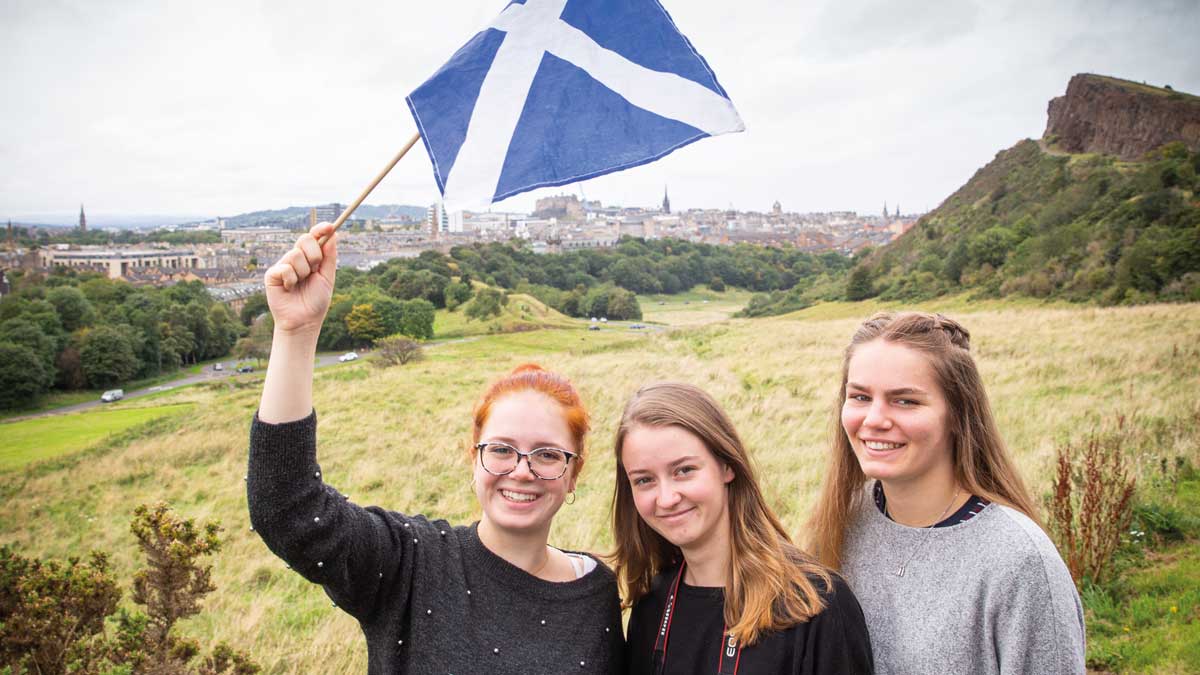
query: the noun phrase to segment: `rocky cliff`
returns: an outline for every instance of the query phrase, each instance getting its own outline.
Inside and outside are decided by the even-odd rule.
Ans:
[[[1181,141],[1192,151],[1200,150],[1200,97],[1171,90],[1098,75],[1078,74],[1070,80],[1065,95],[1051,100],[1048,109],[1048,122],[1043,141],[1052,148],[1072,153],[1101,153],[1114,155],[1126,160],[1138,159],[1148,151],[1168,143]]]

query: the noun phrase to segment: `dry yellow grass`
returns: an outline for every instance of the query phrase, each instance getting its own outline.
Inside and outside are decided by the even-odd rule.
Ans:
[[[644,381],[679,378],[704,387],[725,404],[757,461],[766,492],[789,528],[800,530],[819,479],[841,350],[858,321],[874,308],[863,305],[825,305],[782,318],[730,321],[653,333],[613,333],[564,330],[481,337],[467,344],[440,346],[436,357],[407,367],[379,370],[362,363],[317,374],[316,394],[322,466],[327,480],[361,504],[374,504],[466,522],[477,515],[464,454],[471,405],[488,380],[529,359],[569,375],[577,383],[595,418],[589,460],[574,505],[565,506],[557,517],[551,542],[564,547],[603,550],[611,543],[607,522],[613,472],[611,441],[623,400]],[[258,389],[189,389],[162,401],[195,401],[194,412],[171,429],[56,468],[6,474],[0,540],[27,555],[63,557],[96,548],[113,552],[115,567],[126,580],[135,563],[128,521],[135,504],[166,499],[185,517],[221,520],[227,545],[215,563],[214,580],[219,589],[206,601],[205,612],[183,628],[203,641],[225,640],[250,652],[272,673],[359,673],[365,670],[365,645],[355,622],[331,606],[321,591],[285,569],[248,528],[243,480],[248,424],[257,403]],[[1047,490],[1054,441],[1080,435],[1104,420],[1129,413],[1168,418],[1195,415],[1200,361],[1200,305],[1115,308],[1034,307],[1001,303],[953,313],[967,325],[1002,428],[1029,483],[1040,493]]]

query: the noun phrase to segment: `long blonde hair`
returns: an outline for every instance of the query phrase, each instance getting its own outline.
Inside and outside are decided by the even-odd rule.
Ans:
[[[679,427],[697,436],[715,458],[733,471],[733,480],[727,484],[730,529],[731,569],[724,593],[724,618],[730,632],[744,645],[754,644],[765,631],[782,630],[817,615],[824,608],[821,595],[812,578],[819,579],[827,591],[832,583],[829,572],[794,546],[778,518],[766,504],[748,456],[731,421],[717,403],[704,391],[688,384],[667,382],[643,386],[627,403],[615,438],[616,482],[613,505],[613,531],[616,544],[612,559],[627,608],[649,593],[653,578],[682,561],[681,551],[646,524],[637,512],[628,475],[622,461],[622,446],[627,435],[634,427]]]
[[[878,313],[859,326],[845,351],[839,390],[831,414],[831,452],[822,491],[808,526],[809,547],[822,563],[833,569],[840,569],[846,529],[851,515],[862,495],[866,479],[841,423],[841,411],[846,395],[849,364],[859,346],[878,340],[901,345],[924,355],[945,398],[955,479],[964,490],[991,501],[1012,507],[1038,522],[1034,503],[1012,461],[996,425],[982,380],[969,350],[969,333],[961,324],[940,314],[905,312],[900,314]]]

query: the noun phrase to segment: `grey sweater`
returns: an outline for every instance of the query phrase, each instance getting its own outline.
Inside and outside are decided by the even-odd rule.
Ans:
[[[247,491],[252,525],[270,548],[308,581],[322,585],[334,604],[358,619],[367,641],[369,674],[506,675],[550,673],[611,673],[621,666],[623,645],[619,603],[614,574],[603,565],[573,582],[554,583],[535,578],[489,551],[478,538],[476,526],[454,527],[444,521],[355,505],[323,481],[316,460],[316,414],[302,420],[273,426],[255,419],[251,428]]]
[[[954,526],[932,529],[910,528],[886,518],[865,495],[859,502],[847,533],[842,572],[862,606],[871,637],[877,675],[920,675],[931,673],[962,675],[1052,675],[1085,673],[1085,635],[1081,603],[1068,571],[1052,542],[1034,522],[1016,510],[992,503],[974,518]],[[913,554],[902,577],[895,572]]]

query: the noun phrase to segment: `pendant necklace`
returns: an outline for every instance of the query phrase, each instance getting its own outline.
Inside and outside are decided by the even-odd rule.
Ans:
[[[936,525],[941,522],[946,515],[957,500],[959,490],[956,489],[953,498],[947,506],[934,522],[933,524],[925,528],[925,533],[909,555],[900,566],[897,570],[895,574],[900,577],[905,576],[905,571],[908,565],[919,551],[923,549]],[[887,514],[887,510],[885,505],[885,517]]]

